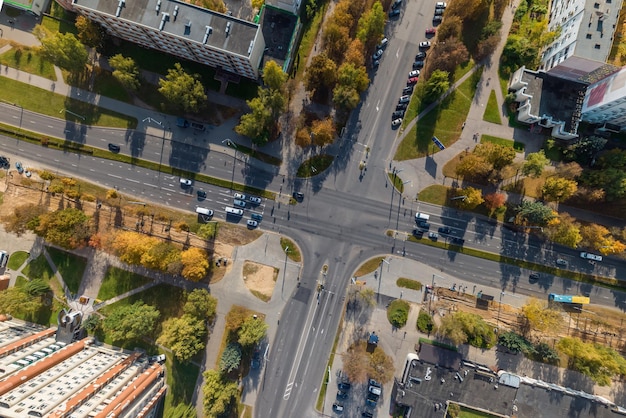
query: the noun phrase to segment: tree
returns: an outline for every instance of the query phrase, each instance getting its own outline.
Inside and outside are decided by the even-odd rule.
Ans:
[[[494,192],[484,196],[485,206],[492,211],[498,209],[504,205],[506,201],[506,196],[502,193]]]
[[[129,57],[125,57],[121,54],[117,54],[109,59],[109,64],[114,70],[112,74],[115,79],[126,88],[133,91],[138,89],[140,85],[139,78],[139,69],[134,60]]]
[[[487,162],[491,164],[495,170],[500,170],[512,163],[516,156],[514,148],[488,142],[486,143],[478,144],[475,149],[474,153],[484,158]]]
[[[535,298],[530,298],[528,302],[521,308],[521,312],[523,320],[523,331],[524,335],[528,335],[529,332],[534,330],[540,333],[551,331],[552,332],[556,332],[563,322],[563,318],[561,312],[550,308],[547,302],[541,301]]]
[[[434,328],[434,321],[432,317],[429,313],[424,310],[420,310],[417,320],[416,325],[417,329],[421,332],[430,334]]]
[[[451,15],[446,17],[438,27],[437,30],[437,40],[440,42],[445,41],[450,38],[461,38],[461,30],[463,27],[463,23],[459,17]]]
[[[366,350],[366,345],[364,341],[358,341],[351,346],[347,351],[342,360],[343,370],[350,381],[356,384],[359,383],[365,383],[367,380],[367,368],[363,366],[369,362],[369,355]]]
[[[16,207],[11,214],[2,218],[6,231],[16,234],[18,237],[25,233],[28,230],[34,230],[39,223],[39,216],[45,213],[46,209],[41,205],[27,204],[23,204]]]
[[[544,151],[540,150],[539,152],[533,153],[528,154],[525,162],[522,167],[522,174],[526,176],[535,177],[539,177],[542,173],[545,166],[549,163],[549,159],[545,155]]]
[[[24,289],[17,287],[11,287],[0,292],[0,313],[16,315],[17,314],[32,315],[39,310],[42,305],[39,299],[29,295]]]
[[[89,332],[92,333],[101,326],[102,321],[100,316],[96,313],[91,313],[86,319],[82,321],[82,327]]]
[[[182,362],[186,362],[199,352],[204,349],[205,345],[204,338],[207,332],[203,321],[199,318],[186,314],[180,317],[174,317],[167,320],[163,325],[163,330],[157,342],[170,348],[177,359]]]
[[[571,180],[575,180],[577,178],[582,174],[583,170],[581,166],[576,162],[570,162],[568,163],[559,163],[556,167],[555,171],[557,175],[563,178]]]
[[[356,66],[350,62],[346,62],[339,67],[338,72],[338,78],[337,82],[339,85],[351,87],[360,94],[362,92],[366,90],[369,84],[369,80],[365,66]]]
[[[474,54],[474,58],[476,61],[480,61],[486,58],[491,55],[495,51],[498,44],[502,36],[498,33],[490,36],[485,39],[480,40],[477,46],[476,51]]]
[[[91,232],[90,223],[90,219],[85,213],[78,209],[74,208],[67,208],[53,212],[44,214],[39,217],[39,225],[35,228],[35,232],[49,242],[67,249],[72,249],[84,246],[87,244]]]
[[[221,373],[215,370],[209,370],[204,373],[204,383],[202,388],[203,394],[203,407],[205,416],[209,418],[216,418],[223,415],[230,410],[231,405],[234,403],[238,395],[238,388],[237,383],[229,381],[223,377]]]
[[[464,198],[456,200],[456,203],[459,208],[468,209],[472,210],[484,202],[481,190],[473,187],[467,187],[465,188],[456,190],[457,196],[464,196]]]
[[[159,79],[159,91],[164,97],[178,108],[186,112],[198,112],[204,105],[207,99],[204,87],[199,80],[200,76],[197,74],[188,74],[182,67],[180,63],[175,63],[174,68],[168,69],[168,73],[165,79]]]
[[[444,42],[439,42],[435,43],[429,55],[428,68],[432,68],[450,73],[454,72],[457,66],[469,60],[469,54],[464,44],[457,38],[449,38]]]
[[[84,70],[88,60],[88,54],[84,45],[70,32],[65,33],[55,32],[53,35],[44,28],[39,30],[34,31],[41,43],[41,54],[45,59],[66,70],[73,73],[78,73]]]
[[[102,32],[100,26],[94,22],[81,15],[76,18],[75,25],[78,33],[77,34],[78,39],[85,45],[91,47],[98,47],[102,42]]]
[[[435,101],[443,94],[448,90],[450,86],[449,77],[449,73],[445,71],[435,70],[431,75],[424,87],[423,99],[425,103],[431,103]]]
[[[464,178],[471,179],[483,179],[487,177],[492,170],[492,165],[479,155],[474,153],[470,153],[463,156],[456,168],[456,174]]]
[[[607,139],[601,137],[593,136],[581,138],[572,148],[573,152],[577,161],[582,164],[586,164],[590,163],[596,156],[605,146],[607,143]]]
[[[329,58],[324,52],[322,52],[312,58],[310,65],[306,68],[304,84],[307,91],[312,92],[317,96],[325,98],[327,95],[329,90],[333,88],[337,78],[337,67],[334,61]]]
[[[472,21],[476,18],[484,13],[489,6],[489,2],[485,0],[460,0],[450,4],[446,10],[446,19],[449,13],[450,16],[457,16],[463,21],[467,22]]]
[[[581,177],[580,180],[586,186],[595,188],[600,190],[604,190],[606,200],[609,201],[620,199],[626,196],[626,170],[618,168],[605,168],[607,169],[593,170],[586,170]]]
[[[285,86],[288,76],[277,63],[273,60],[268,60],[266,64],[263,69],[263,73],[262,77],[264,83],[267,88],[277,90],[282,92],[284,90]]]
[[[183,307],[183,313],[202,320],[211,319],[216,315],[217,299],[209,294],[209,292],[205,289],[193,289],[187,296],[185,305]]]
[[[329,58],[336,62],[342,62],[344,54],[350,42],[349,29],[344,26],[340,26],[335,23],[329,23],[326,27],[322,34],[322,37],[324,48]]]
[[[226,321],[225,328],[231,333],[237,332],[247,318],[251,317],[254,313],[252,311],[242,306],[234,305],[230,310],[226,316]]]
[[[140,265],[143,255],[149,252],[152,247],[156,246],[160,242],[157,238],[146,236],[146,235],[130,231],[123,231],[117,233],[112,241],[113,248],[120,259],[123,262],[134,265]]]
[[[260,143],[267,137],[267,127],[272,115],[271,110],[266,107],[261,98],[257,97],[246,102],[252,111],[245,114],[240,118],[240,123],[235,128],[236,132],[241,135],[247,136]]]
[[[183,269],[182,274],[186,279],[194,281],[200,281],[205,277],[209,270],[208,254],[200,248],[193,247],[181,253],[181,261],[183,265]]]
[[[356,67],[364,66],[365,62],[364,52],[365,48],[362,42],[358,39],[354,39],[350,44],[346,52],[345,58],[345,62],[352,63]]]
[[[524,353],[529,353],[533,351],[532,345],[527,339],[520,335],[512,331],[508,331],[501,334],[498,339],[498,344],[502,346],[515,353],[521,352]]]
[[[622,252],[626,249],[625,245],[613,237],[608,229],[598,224],[588,224],[581,227],[580,231],[582,238],[582,245],[598,251],[605,255],[613,254]]]
[[[475,347],[484,348],[491,348],[496,342],[496,337],[492,326],[487,323],[478,315],[460,311],[445,316],[442,320],[437,332],[440,335],[447,338],[456,345],[468,342]]]
[[[236,343],[229,343],[224,350],[220,359],[220,370],[223,372],[229,373],[236,369],[238,369],[241,363],[242,355],[242,351],[240,345]]]
[[[337,85],[333,90],[333,103],[339,108],[346,110],[351,110],[357,107],[360,100],[360,95],[353,87],[349,86],[341,85]]]
[[[141,255],[141,265],[147,268],[163,271],[167,270],[169,264],[179,258],[180,254],[180,250],[171,243],[163,241],[157,240],[153,241],[151,246]]]
[[[330,144],[334,141],[336,134],[334,123],[331,117],[329,117],[323,120],[314,120],[311,127],[312,141],[315,145],[322,147],[326,145]]]
[[[580,232],[580,224],[577,223],[573,217],[566,213],[560,213],[558,217],[553,219],[545,230],[546,236],[552,241],[573,248],[577,248],[583,238]]]
[[[393,359],[388,355],[385,352],[380,346],[376,346],[370,356],[367,372],[369,377],[381,383],[385,383],[391,380],[394,374],[395,370]]]
[[[24,288],[24,291],[29,295],[35,297],[43,295],[48,293],[51,291],[51,287],[45,279],[41,278],[37,278],[28,282]]]
[[[286,96],[282,90],[268,89],[259,89],[259,98],[266,108],[268,108],[270,112],[268,117],[265,122],[267,128],[274,129],[274,128],[281,113],[285,110],[287,102]]]
[[[526,66],[528,68],[536,68],[538,61],[538,49],[540,46],[523,36],[512,34],[508,37],[501,56],[501,65],[505,74],[510,74],[522,66]]]
[[[552,209],[540,202],[527,200],[524,200],[517,208],[518,216],[522,223],[526,223],[531,225],[544,226],[548,225],[549,222],[558,216]]]
[[[370,10],[363,13],[358,22],[357,31],[357,38],[365,47],[365,49],[371,51],[384,34],[384,29],[386,21],[386,16],[381,3],[377,0],[372,6]]]
[[[258,317],[249,317],[245,319],[238,331],[238,342],[244,347],[251,347],[261,342],[265,337],[269,325]]]
[[[584,342],[577,338],[569,337],[564,337],[557,343],[557,347],[561,352],[569,357],[569,365],[574,369],[589,377],[601,386],[607,386],[611,384],[611,377],[618,375],[622,375],[626,373],[626,360],[621,355],[611,348],[602,345],[597,343]]]
[[[542,193],[545,199],[549,201],[553,201],[562,202],[575,194],[577,190],[577,182],[560,177],[554,176],[547,178],[542,188]]]
[[[131,305],[123,306],[119,307],[106,317],[103,323],[104,330],[107,332],[112,341],[127,341],[136,340],[151,334],[156,326],[156,322],[160,315],[159,311],[153,306],[144,304],[141,300]]]
[[[387,309],[387,317],[389,321],[394,327],[401,328],[406,324],[408,317],[410,306],[406,301],[400,299],[396,299],[390,303]]]

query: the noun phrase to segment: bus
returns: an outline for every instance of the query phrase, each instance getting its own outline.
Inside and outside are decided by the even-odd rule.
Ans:
[[[566,295],[562,295],[551,293],[548,298],[549,302],[553,302],[573,304],[590,304],[590,298],[586,296]]]

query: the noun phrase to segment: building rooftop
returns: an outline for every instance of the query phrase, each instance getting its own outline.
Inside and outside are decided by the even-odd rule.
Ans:
[[[74,4],[122,19],[137,25],[141,25],[162,31],[174,36],[224,50],[247,57],[250,55],[251,46],[256,39],[259,26],[260,25],[206,9],[180,1],[171,0],[74,0]]]
[[[435,365],[455,371],[459,370],[461,366],[462,356],[461,354],[455,351],[429,344],[420,344],[419,353],[419,358],[424,362]]]

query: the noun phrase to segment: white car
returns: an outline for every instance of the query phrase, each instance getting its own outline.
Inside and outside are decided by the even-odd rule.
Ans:
[[[192,181],[188,179],[182,178],[180,180],[181,187],[188,187],[192,185]]]
[[[437,240],[439,235],[437,234],[439,233],[434,232],[430,232],[429,231],[428,236],[430,239]]]
[[[403,95],[405,96],[401,96],[399,100],[399,103],[408,103],[410,100],[411,96],[409,95]]]
[[[245,194],[238,193],[234,193],[234,198],[237,199],[242,200],[246,200],[246,198],[247,198]]]
[[[254,220],[247,220],[247,225],[250,229],[255,228],[258,226],[258,222]]]
[[[445,9],[447,7],[447,3],[445,2],[436,2],[435,8],[438,9]]]
[[[410,71],[408,77],[410,78],[419,77],[420,73],[420,71],[418,70],[412,70],[414,71]]]
[[[259,197],[253,196],[249,196],[248,200],[253,203],[256,204],[260,204],[262,201],[263,200]]]
[[[392,128],[396,128],[400,126],[402,123],[403,118],[397,118],[392,121]]]
[[[423,41],[419,43],[419,48],[422,49],[427,49],[431,47],[431,42],[429,41]]]

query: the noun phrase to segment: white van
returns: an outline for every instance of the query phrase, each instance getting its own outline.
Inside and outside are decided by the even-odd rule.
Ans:
[[[430,215],[423,213],[416,213],[415,217],[415,221],[418,223],[427,222],[429,221]]]
[[[226,207],[225,210],[227,215],[230,215],[243,216],[243,210],[241,209],[230,207]]]
[[[196,207],[196,213],[210,217],[214,214],[213,210],[208,209],[203,207]]]
[[[7,252],[5,251],[0,251],[0,268],[5,268],[9,257]]]

